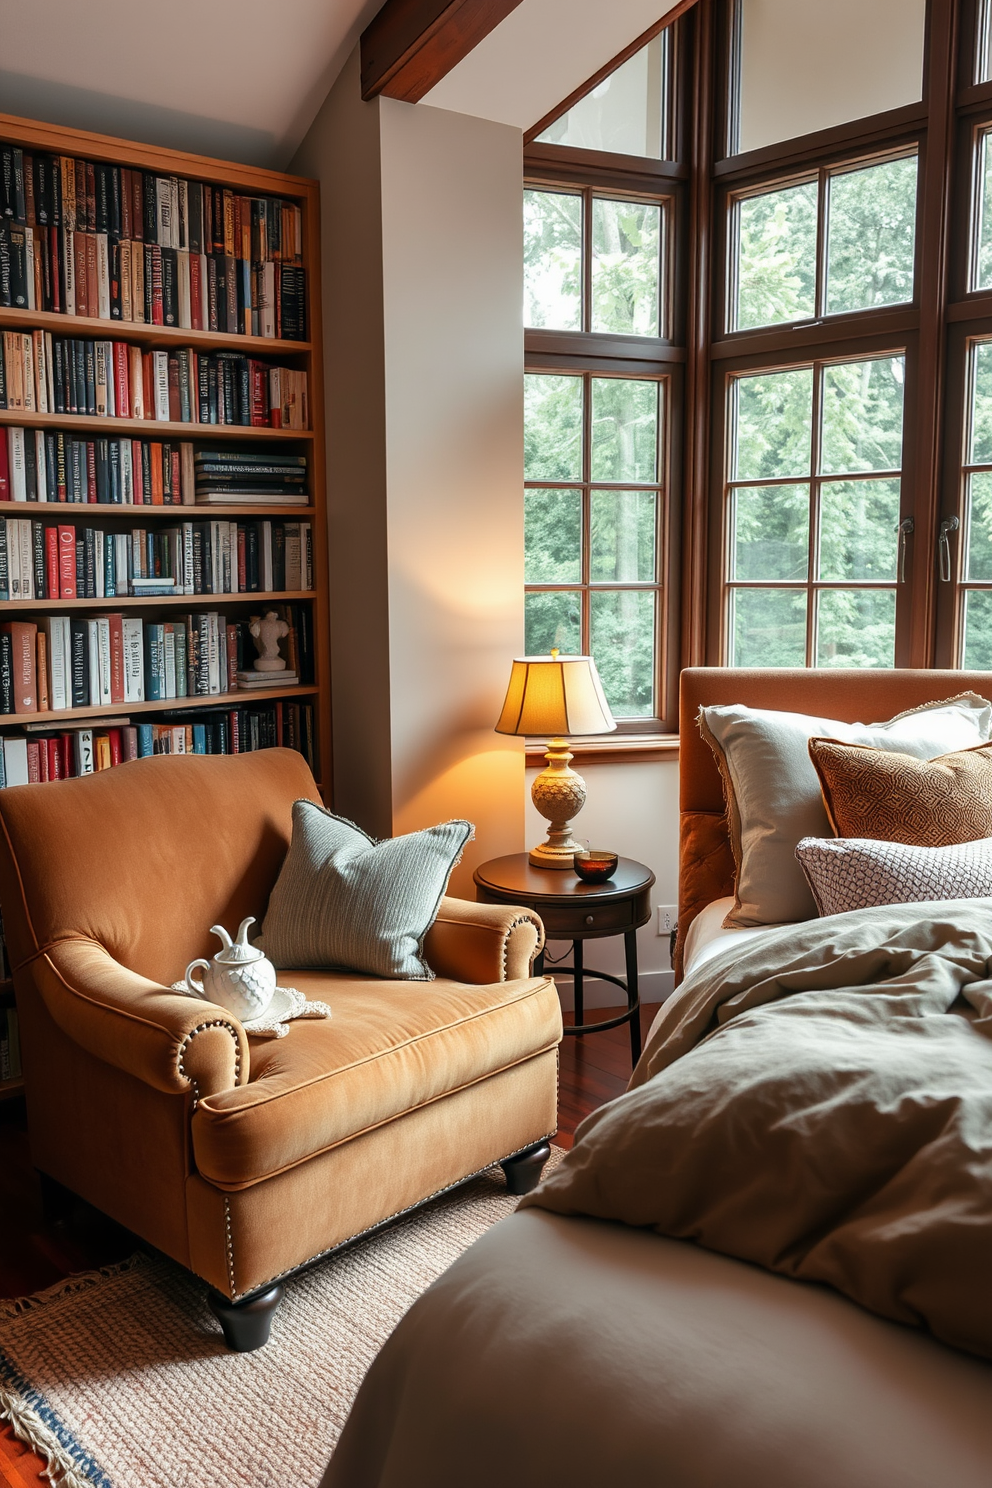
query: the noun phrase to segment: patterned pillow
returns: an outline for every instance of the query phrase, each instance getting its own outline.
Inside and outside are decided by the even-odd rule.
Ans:
[[[902,843],[861,839],[828,839],[804,838],[798,845],[795,853],[808,881],[821,915],[831,915],[868,907],[896,904],[992,897],[992,836],[975,841],[940,847],[921,847]]]
[[[812,737],[807,748],[818,775],[829,823],[838,837],[900,842],[923,847],[939,847],[992,837],[992,745],[982,745],[926,760],[871,747]]]
[[[452,870],[475,829],[468,821],[453,820],[432,828],[377,842],[353,824],[304,798],[294,803],[292,841],[270,899],[261,932],[266,953],[277,968],[340,968],[384,978],[431,981],[435,975],[422,956],[424,936],[433,924]]]

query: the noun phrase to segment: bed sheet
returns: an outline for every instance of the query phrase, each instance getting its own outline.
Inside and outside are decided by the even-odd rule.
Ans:
[[[735,902],[731,895],[711,902],[693,920],[686,937],[684,957],[684,972],[686,976],[731,945],[741,947],[772,930],[782,928],[776,925],[724,928],[723,921]]]

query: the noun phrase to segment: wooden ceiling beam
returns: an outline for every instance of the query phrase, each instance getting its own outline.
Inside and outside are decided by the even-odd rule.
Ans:
[[[520,4],[522,0],[387,0],[361,36],[361,70],[362,98],[368,100],[380,94],[407,102],[417,102]]]

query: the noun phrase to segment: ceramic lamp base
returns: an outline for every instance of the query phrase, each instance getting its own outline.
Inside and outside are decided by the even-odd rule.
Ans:
[[[533,866],[566,871],[573,869],[574,854],[582,847],[572,836],[571,821],[582,808],[586,799],[585,782],[569,766],[572,756],[564,739],[551,739],[546,754],[547,766],[534,780],[531,792],[534,806],[550,823],[547,840],[529,852],[529,861]]]

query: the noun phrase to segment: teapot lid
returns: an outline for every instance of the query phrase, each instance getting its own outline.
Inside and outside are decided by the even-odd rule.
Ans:
[[[249,944],[247,938],[248,928],[255,923],[255,916],[250,916],[243,920],[239,928],[237,940],[233,942],[223,926],[217,925],[211,927],[211,932],[222,940],[222,948],[213,959],[219,963],[226,964],[251,962],[265,957],[263,951]]]

